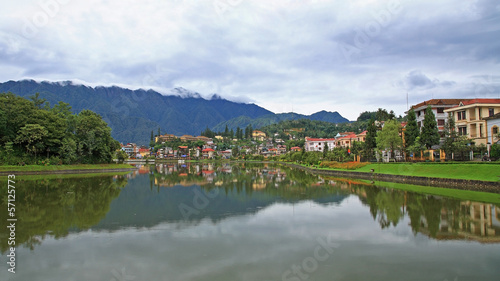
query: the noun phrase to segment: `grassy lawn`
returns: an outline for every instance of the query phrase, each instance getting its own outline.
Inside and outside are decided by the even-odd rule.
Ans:
[[[85,178],[102,177],[106,177],[120,175],[126,175],[131,172],[105,172],[103,173],[94,173],[72,174],[49,174],[27,175],[16,175],[15,181],[20,181],[18,180],[24,181],[47,180],[58,180],[78,178]],[[4,176],[0,176],[0,182],[8,181],[8,176],[6,175]]]
[[[120,169],[133,168],[133,166],[128,164],[76,164],[74,165],[56,165],[50,166],[32,165],[20,166],[10,165],[0,166],[0,172],[13,171],[19,172],[30,171],[51,171],[74,170],[89,170],[96,169],[94,170],[107,169]]]
[[[369,172],[373,168],[375,173],[391,174],[396,175],[417,176],[443,178],[490,181],[498,182],[500,178],[500,164],[484,164],[462,163],[384,163],[382,164],[371,164],[354,171],[365,172]]]
[[[500,163],[476,164],[478,163],[379,163],[372,163],[355,170],[339,169],[319,168],[323,170],[335,170],[355,172],[371,172],[372,168],[375,173],[386,174],[412,176],[445,178],[473,180],[500,182]]]

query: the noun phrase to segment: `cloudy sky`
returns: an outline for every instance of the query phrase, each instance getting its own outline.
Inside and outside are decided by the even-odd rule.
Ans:
[[[353,121],[363,111],[373,111],[380,107],[403,114],[407,107],[407,92],[410,105],[433,98],[487,97],[500,99],[500,2],[496,0],[421,0],[380,1],[370,0],[339,1],[313,0],[198,0],[142,0],[17,0],[3,2],[0,13],[0,81],[28,79],[55,81],[72,80],[91,85],[117,85],[132,88],[152,88],[166,94],[175,87],[182,87],[207,96],[216,93],[227,99],[255,103],[274,112],[295,112],[310,114],[321,110],[336,111]]]

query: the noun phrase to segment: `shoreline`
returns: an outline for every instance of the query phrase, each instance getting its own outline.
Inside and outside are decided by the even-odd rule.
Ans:
[[[16,170],[14,166],[11,170],[0,170],[0,176],[5,176],[13,174],[18,175],[31,175],[54,174],[74,174],[97,173],[124,172],[136,170],[137,168],[130,165],[127,165],[131,167],[112,167],[116,164],[111,164],[103,166],[98,166],[104,164],[87,164],[83,165],[79,165],[49,166],[33,166],[34,170],[29,170],[29,166],[18,166],[21,168]],[[44,168],[49,167],[51,168]]]
[[[364,172],[318,169],[290,163],[282,162],[273,162],[275,163],[279,163],[304,170],[317,174],[357,179],[371,180],[373,182],[378,181],[410,184],[443,188],[447,188],[461,190],[495,193],[500,194],[500,182],[485,181],[447,178],[427,177],[418,176],[398,175]]]

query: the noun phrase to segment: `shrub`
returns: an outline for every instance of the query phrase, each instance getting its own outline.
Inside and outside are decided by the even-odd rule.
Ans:
[[[325,161],[321,162],[320,167],[324,168],[339,169],[356,170],[369,164],[371,163],[365,162],[364,163],[358,162],[342,162],[344,163],[333,161]]]

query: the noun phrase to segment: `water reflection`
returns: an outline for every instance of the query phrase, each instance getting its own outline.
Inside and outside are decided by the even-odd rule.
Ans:
[[[56,179],[29,180],[30,176],[26,176],[27,180],[22,180],[23,176],[18,176],[16,182],[16,217],[18,221],[16,225],[16,245],[23,245],[32,249],[48,236],[59,238],[67,236],[72,231],[85,230],[97,224],[105,217],[109,210],[111,201],[119,196],[120,191],[127,183],[126,177],[118,176],[103,176]],[[0,242],[2,253],[8,249],[7,239],[9,230],[5,228],[0,228]],[[1,211],[0,216],[0,221],[7,221],[7,211]],[[0,205],[1,210],[7,210],[7,201],[3,199]],[[2,189],[0,196],[7,199],[6,191]]]
[[[500,242],[500,210],[498,205],[401,191],[373,185],[362,181],[322,177],[287,167],[245,163],[216,165],[212,163],[188,163],[184,164],[170,163],[153,166],[142,166],[136,171],[125,176],[101,176],[89,178],[71,178],[51,180],[22,180],[18,182],[16,209],[18,218],[17,243],[32,249],[47,237],[58,238],[88,230],[112,232],[130,228],[153,228],[166,223],[175,224],[176,228],[186,228],[198,225],[207,220],[215,225],[226,219],[255,214],[278,204],[292,207],[309,201],[314,206],[337,206],[348,198],[354,197],[359,199],[381,229],[393,228],[403,223],[408,224],[415,235],[419,233],[438,240],[471,240],[494,243]],[[0,229],[0,241],[2,253],[7,250],[8,229]],[[7,221],[6,212],[0,212],[0,220]],[[0,205],[0,209],[7,210],[5,199]],[[317,217],[310,217],[311,221],[318,221]]]

